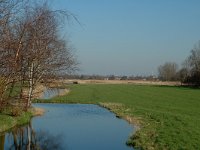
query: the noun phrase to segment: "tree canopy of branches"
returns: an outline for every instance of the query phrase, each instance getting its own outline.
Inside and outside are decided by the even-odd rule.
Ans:
[[[4,104],[15,103],[17,98],[18,103],[26,103],[25,107],[27,108],[31,106],[31,103],[33,91],[36,84],[47,77],[51,77],[52,78],[60,74],[67,73],[76,69],[77,63],[75,58],[67,41],[63,39],[59,33],[60,26],[64,17],[69,18],[70,14],[64,11],[54,11],[49,7],[47,3],[34,4],[29,1],[21,0],[2,0],[0,3],[0,84],[0,106],[4,107]],[[13,90],[17,88],[17,92]],[[28,90],[28,92],[23,92]]]

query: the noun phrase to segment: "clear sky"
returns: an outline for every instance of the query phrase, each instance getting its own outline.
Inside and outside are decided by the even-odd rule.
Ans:
[[[76,54],[80,63],[80,74],[123,75],[146,75],[157,74],[157,67],[165,62],[172,61],[181,64],[189,54],[195,43],[197,43],[200,39],[200,0],[54,0],[51,4],[56,9],[65,9],[70,11],[77,16],[81,24],[81,26],[75,23],[69,27],[66,25],[65,31],[76,49]]]

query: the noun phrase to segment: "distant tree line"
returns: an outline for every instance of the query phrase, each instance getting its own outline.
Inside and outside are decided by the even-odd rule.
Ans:
[[[44,82],[48,76],[52,78],[59,75],[76,69],[76,60],[67,41],[63,39],[59,33],[60,28],[64,18],[74,17],[68,12],[59,10],[53,11],[46,2],[40,2],[28,0],[0,0],[0,111],[6,107],[14,105],[17,107],[22,105],[24,109],[30,108],[33,95],[33,91],[37,83],[43,80]]]
[[[152,75],[146,76],[139,75],[135,76],[133,75],[129,76],[125,76],[124,74],[124,76],[112,75],[79,75],[69,74],[67,75],[63,75],[58,77],[57,79],[73,79],[88,80],[143,80],[154,81],[158,80],[156,76]]]
[[[183,83],[188,84],[186,85],[200,86],[200,41],[199,41],[190,52],[190,54],[185,60],[180,69],[178,69],[178,65],[176,63],[172,62],[168,62],[158,67],[158,71],[159,75],[158,76],[160,80],[165,81],[180,81]]]

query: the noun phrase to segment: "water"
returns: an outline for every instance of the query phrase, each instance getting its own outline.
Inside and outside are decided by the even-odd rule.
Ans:
[[[65,92],[66,89],[56,88],[47,88],[43,93],[42,97],[40,98],[43,99],[49,99],[59,95],[64,92]]]
[[[126,141],[130,135],[133,131],[133,127],[124,120],[116,118],[115,115],[107,110],[96,105],[69,104],[36,104],[33,106],[43,108],[47,111],[43,116],[39,117],[35,117],[31,120],[30,124],[23,127],[14,129],[11,131],[6,133],[0,137],[0,149],[9,149],[13,150],[18,148],[19,149],[34,149],[38,148],[50,150],[56,149],[67,150],[129,150],[133,149],[125,145]]]

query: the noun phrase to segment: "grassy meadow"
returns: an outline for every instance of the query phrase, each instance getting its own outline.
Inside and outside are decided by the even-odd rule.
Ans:
[[[105,106],[113,111],[119,116],[123,117],[128,116],[133,118],[135,124],[139,125],[139,130],[128,140],[127,144],[133,145],[142,149],[189,149],[200,149],[200,89],[194,89],[185,87],[165,86],[146,85],[120,84],[116,85],[108,84],[82,84],[78,85],[70,85],[70,93],[64,96],[57,97],[51,100],[46,100],[46,102],[75,103],[81,103],[108,104]]]

